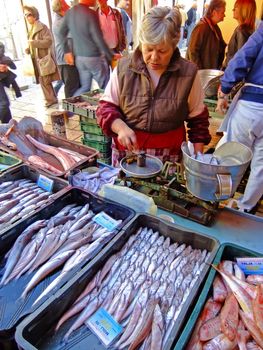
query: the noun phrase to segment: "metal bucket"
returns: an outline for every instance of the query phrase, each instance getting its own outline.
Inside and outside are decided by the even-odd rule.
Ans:
[[[183,161],[185,169],[186,182],[186,186],[189,192],[198,198],[209,201],[218,201],[227,199],[233,196],[252,158],[252,151],[246,146],[237,142],[228,142],[222,145],[214,152],[213,156],[218,161],[219,165],[208,164],[193,158],[191,156],[186,142],[184,142],[181,147],[183,154]]]
[[[204,90],[206,98],[207,97],[217,96],[217,92],[220,84],[220,78],[224,73],[223,71],[214,69],[200,69],[198,72],[201,80],[201,84]]]

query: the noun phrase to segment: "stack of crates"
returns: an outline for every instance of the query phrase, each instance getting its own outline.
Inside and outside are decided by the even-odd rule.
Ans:
[[[111,138],[104,135],[101,128],[98,125],[96,121],[96,110],[98,106],[98,102],[103,92],[100,88],[92,91],[85,93],[80,96],[63,100],[63,107],[67,110],[71,111],[80,116],[80,127],[83,132],[82,143],[90,147],[94,148],[100,152],[99,160],[106,164],[111,164]]]

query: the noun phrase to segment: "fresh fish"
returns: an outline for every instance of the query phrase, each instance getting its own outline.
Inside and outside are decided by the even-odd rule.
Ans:
[[[28,161],[34,165],[41,168],[42,169],[47,170],[58,176],[62,176],[63,174],[63,172],[59,169],[53,166],[47,162],[39,156],[35,155],[32,155],[28,157]]]
[[[239,318],[239,306],[234,294],[230,294],[227,298],[224,305],[223,306],[220,314],[221,320],[221,330],[230,341],[234,341],[237,335],[237,331]]]
[[[186,348],[186,350],[199,349],[202,349],[202,347],[200,348],[200,342],[199,335],[200,327],[207,321],[217,316],[222,306],[220,303],[216,302],[211,298],[209,298],[206,303],[198,319],[190,340]]]
[[[256,285],[263,284],[263,275],[248,275],[246,279],[246,280],[248,283]]]
[[[53,146],[47,145],[43,143],[39,142],[32,137],[31,135],[27,134],[26,136],[29,141],[37,148],[56,157],[63,167],[63,168],[65,171],[69,169],[73,166],[74,166],[76,162],[75,161],[72,156],[71,156],[67,153]]]
[[[239,266],[235,263],[234,266],[234,273],[237,278],[243,281],[245,281],[246,280],[244,272],[243,272]]]
[[[5,266],[5,271],[0,284],[4,284],[7,278],[10,274],[12,270],[17,263],[22,251],[25,246],[29,241],[34,233],[46,225],[44,220],[40,220],[35,222],[26,228],[20,235],[17,239],[13,246],[9,255],[9,258]]]
[[[216,316],[218,317],[215,317],[206,321],[200,328],[199,333],[200,341],[207,341],[212,339],[218,336],[221,332],[221,321],[220,316]]]
[[[161,350],[162,348],[162,341],[164,329],[164,322],[162,314],[158,303],[155,307],[154,311],[153,318],[151,333],[151,350]]]
[[[120,346],[120,349],[122,349],[126,346],[129,345],[129,346],[128,350],[132,350],[136,349],[139,344],[143,342],[143,341],[148,335],[150,333],[153,320],[153,316],[155,307],[158,302],[157,300],[151,300],[153,301],[149,301],[146,311],[140,319],[132,335],[125,343]]]
[[[26,287],[23,293],[22,294],[22,298],[26,298],[25,297],[31,289],[32,289],[42,280],[49,274],[52,272],[64,263],[74,252],[74,250],[69,250],[71,251],[64,252],[54,258],[51,258],[48,262],[41,266],[29,282]]]
[[[262,284],[258,286],[257,287],[257,294],[256,298],[252,300],[253,313],[256,324],[262,334],[263,334],[263,286]]]
[[[213,350],[217,349],[224,350],[229,350],[234,349],[237,344],[237,339],[236,339],[233,341],[229,340],[224,334],[219,334],[218,336],[209,341],[203,345],[203,350]]]
[[[228,293],[224,283],[223,282],[220,276],[217,275],[214,280],[213,283],[213,297],[214,301],[221,302],[221,303],[225,301],[226,298]]]
[[[9,210],[19,203],[19,200],[15,199],[11,199],[13,200],[7,200],[0,203],[0,214],[1,216],[8,212]]]
[[[227,273],[225,273],[217,268],[215,265],[212,265],[214,269],[219,272],[237,299],[242,309],[243,310],[252,316],[252,300],[250,296],[247,291],[240,286],[240,284],[236,283],[233,279],[234,276],[232,276]],[[241,283],[243,281],[237,280]]]
[[[3,193],[1,194],[0,195],[0,202],[2,202],[2,201],[11,199],[13,196],[13,194],[11,193]]]
[[[81,312],[88,304],[91,300],[92,299],[92,295],[88,294],[90,295],[87,295],[83,298],[77,303],[73,303],[75,304],[61,317],[56,326],[55,331],[59,331],[58,330],[67,320],[71,318],[75,315]],[[98,293],[96,290],[96,294]]]

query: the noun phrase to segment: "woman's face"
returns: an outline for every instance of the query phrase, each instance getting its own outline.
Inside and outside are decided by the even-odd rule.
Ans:
[[[160,73],[164,72],[169,64],[169,63],[174,52],[174,51],[173,47],[169,44],[165,43],[162,43],[157,45],[141,44],[143,60],[148,67],[148,68],[155,71],[159,71]]]
[[[225,14],[225,10],[226,10],[225,6],[223,6],[217,9],[213,10],[211,18],[212,22],[216,24],[224,20]]]
[[[28,11],[25,11],[24,15],[28,23],[32,25],[34,24],[36,20],[34,16]]]
[[[235,3],[234,6],[232,10],[233,12],[233,18],[237,20],[239,20],[239,10],[237,5]]]

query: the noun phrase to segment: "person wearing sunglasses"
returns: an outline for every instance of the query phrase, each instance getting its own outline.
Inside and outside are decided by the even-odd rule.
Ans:
[[[53,42],[52,35],[48,27],[39,20],[39,13],[36,7],[30,6],[23,6],[24,15],[29,26],[28,35],[28,48],[24,51],[28,54],[30,54],[33,62],[37,82],[39,82],[44,95],[45,101],[46,99],[45,105],[47,108],[57,103],[57,97],[53,87],[52,82],[55,81],[60,80],[60,76],[57,67],[56,68],[55,72],[50,72],[50,74],[43,76],[40,75],[40,71],[39,67],[38,60],[48,55],[49,51],[51,51],[52,60],[53,59],[55,63],[55,57],[53,53]]]

